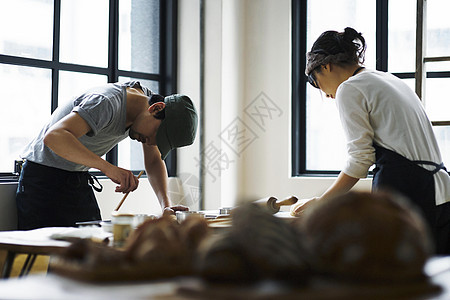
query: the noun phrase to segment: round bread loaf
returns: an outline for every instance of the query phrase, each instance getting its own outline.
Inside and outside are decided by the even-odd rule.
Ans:
[[[384,193],[351,192],[344,195],[331,199],[320,201],[305,212],[301,219],[301,224],[313,257],[313,266],[318,272],[342,279],[370,281],[407,281],[416,278],[423,278],[423,267],[431,252],[431,246],[429,232],[423,219],[416,209],[405,199],[396,194]]]
[[[198,272],[205,280],[226,283],[239,283],[270,279],[275,279],[298,284],[305,283],[309,277],[308,255],[302,241],[301,235],[285,221],[276,217],[265,207],[250,202],[234,209],[232,214],[233,224],[229,231],[203,245],[198,265]]]

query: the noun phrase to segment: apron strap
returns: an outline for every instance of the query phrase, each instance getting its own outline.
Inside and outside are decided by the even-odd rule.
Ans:
[[[411,162],[418,164],[430,165],[435,167],[436,168],[432,171],[431,171],[433,175],[437,173],[438,171],[442,169],[446,171],[447,173],[447,171],[443,163],[439,164],[430,161],[426,161],[416,160]]]
[[[379,163],[379,159],[384,160],[391,162],[394,160],[400,160],[400,161],[413,163],[417,165],[423,164],[424,165],[430,165],[435,167],[435,169],[431,171],[427,170],[429,173],[430,171],[432,176],[441,170],[445,170],[450,176],[450,174],[445,167],[443,163],[438,164],[434,162],[421,160],[416,160],[412,161],[408,159],[394,151],[380,146],[375,144],[373,144],[374,149],[375,148],[377,159],[377,164]]]
[[[100,183],[98,179],[93,175],[89,173],[88,174],[88,182],[94,190],[98,192],[102,192],[103,188],[103,187]],[[96,186],[95,185],[96,182],[98,185],[98,187]],[[95,183],[94,181],[95,179]]]

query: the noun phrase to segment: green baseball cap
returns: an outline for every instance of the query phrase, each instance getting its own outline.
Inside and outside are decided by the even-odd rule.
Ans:
[[[172,149],[189,145],[191,145],[194,141],[196,134],[198,122],[198,118],[195,107],[189,97],[185,95],[176,94],[164,97],[165,109],[165,117],[162,121],[158,129],[156,136],[156,140],[157,146],[161,154],[161,158],[165,159],[168,154]]]

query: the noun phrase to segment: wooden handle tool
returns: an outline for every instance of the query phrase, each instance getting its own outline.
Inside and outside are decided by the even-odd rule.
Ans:
[[[274,204],[274,206],[280,208],[282,206],[292,205],[296,203],[298,200],[298,198],[294,196],[292,196],[283,200],[277,200]]]
[[[268,197],[255,201],[255,203],[263,206],[268,208],[270,212],[274,214],[278,212],[279,211],[281,206],[294,204],[298,201],[298,197],[292,196],[288,198],[283,200],[278,200],[277,198],[273,197]]]
[[[118,211],[122,205],[129,194],[131,192],[127,192],[122,199],[118,205],[115,209],[115,211]],[[138,180],[141,177],[144,172],[144,170],[142,170],[139,174],[137,178]]]

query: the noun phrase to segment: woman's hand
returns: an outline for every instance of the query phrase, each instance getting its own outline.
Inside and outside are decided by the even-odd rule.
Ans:
[[[319,200],[319,197],[312,197],[314,198],[306,199],[302,199],[300,200],[296,203],[291,206],[290,210],[290,214],[297,217],[301,215],[305,210]]]

